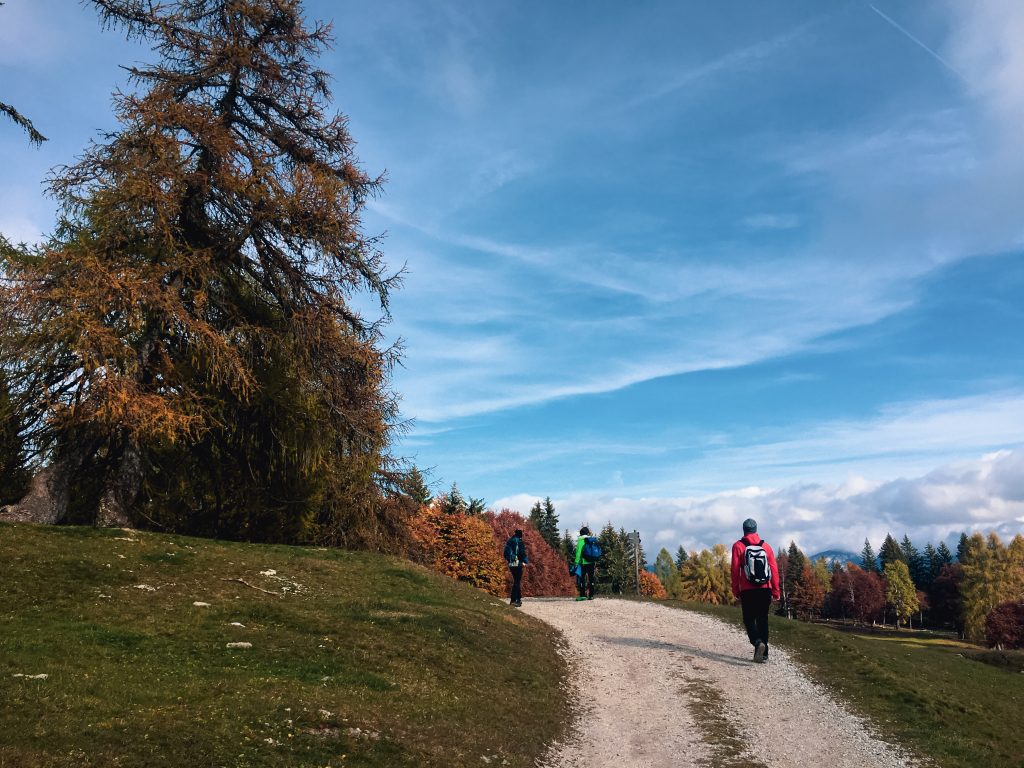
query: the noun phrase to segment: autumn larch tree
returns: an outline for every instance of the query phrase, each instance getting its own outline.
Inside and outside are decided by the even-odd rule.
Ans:
[[[812,565],[805,558],[803,564],[799,578],[793,583],[791,597],[792,607],[798,619],[809,620],[820,616],[826,595],[826,591]]]
[[[329,25],[306,22],[299,0],[91,0],[105,24],[152,44],[159,57],[153,65],[128,68],[134,88],[114,96],[120,129],[89,149],[78,163],[55,172],[49,187],[62,212],[49,243],[28,253],[5,250],[3,361],[14,370],[10,388],[30,400],[30,442],[40,459],[60,467],[52,479],[55,519],[69,519],[68,498],[77,499],[84,520],[153,524],[178,530],[247,539],[355,544],[362,519],[370,517],[366,537],[380,536],[380,479],[398,409],[387,380],[396,350],[383,348],[379,321],[367,320],[351,306],[352,295],[364,291],[379,300],[383,320],[396,277],[387,273],[377,241],[361,232],[360,211],[381,182],[359,168],[344,116],[327,114],[329,77],[313,63],[330,41]]]

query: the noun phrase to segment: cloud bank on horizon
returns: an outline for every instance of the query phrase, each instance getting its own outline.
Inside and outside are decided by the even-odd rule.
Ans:
[[[685,5],[662,0],[630,7],[599,2],[582,10],[533,0],[483,4],[306,0],[310,17],[334,19],[338,45],[321,62],[335,77],[336,106],[347,115],[366,169],[389,174],[385,191],[365,215],[369,232],[387,231],[385,253],[409,274],[392,304],[392,334],[405,340],[406,358],[393,380],[414,427],[397,448],[446,485],[525,511],[537,496],[553,496],[566,525],[577,518],[641,528],[647,542],[696,547],[731,538],[743,517],[760,515],[777,540],[792,538],[806,548],[854,547],[891,531],[925,541],[975,527],[1024,531],[1017,481],[1024,444],[1024,356],[1021,348],[1024,155],[1019,129],[1024,113],[1024,5],[1010,0],[924,4],[903,0],[823,5],[809,0]],[[88,7],[57,0],[10,0],[0,12],[0,98],[16,105],[52,140],[35,151],[9,126],[0,131],[0,232],[14,240],[39,240],[52,224],[53,212],[39,185],[49,167],[69,162],[97,132],[112,128],[108,92],[125,81],[119,66],[151,57],[147,50],[101,29]]]

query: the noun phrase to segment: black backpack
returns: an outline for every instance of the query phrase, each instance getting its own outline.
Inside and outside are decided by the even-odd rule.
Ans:
[[[744,553],[744,565],[743,569],[745,577],[751,584],[759,586],[770,583],[771,577],[771,568],[769,564],[767,554],[763,546],[765,542],[761,540],[756,544],[747,544]]]
[[[511,537],[506,544],[505,549],[505,559],[507,560],[509,567],[516,567],[522,565],[522,555],[525,549],[520,539],[515,537]]]

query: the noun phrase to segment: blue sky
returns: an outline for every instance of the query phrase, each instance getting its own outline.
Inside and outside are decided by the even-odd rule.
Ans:
[[[321,62],[335,77],[335,106],[348,116],[365,169],[388,174],[386,188],[364,216],[367,232],[386,232],[385,251],[393,267],[407,267],[405,286],[394,296],[389,333],[405,340],[405,362],[393,377],[412,427],[397,449],[430,472],[439,491],[456,481],[464,493],[525,512],[536,497],[551,496],[566,528],[606,523],[640,530],[651,558],[661,546],[696,548],[735,538],[744,517],[755,516],[769,542],[859,550],[864,538],[908,533],[921,545],[972,530],[1024,531],[1024,355],[1020,344],[1024,283],[1024,162],[1019,127],[1024,117],[1024,5],[1011,0],[978,3],[881,0],[877,3],[796,1],[589,3],[309,0],[309,16],[335,20],[336,47]],[[33,150],[12,124],[0,124],[0,233],[33,241],[53,224],[53,208],[39,184],[51,167],[72,161],[90,139],[113,127],[109,92],[126,81],[118,66],[150,58],[148,51],[100,29],[91,10],[69,0],[10,0],[0,12],[0,99],[15,104],[52,140]]]

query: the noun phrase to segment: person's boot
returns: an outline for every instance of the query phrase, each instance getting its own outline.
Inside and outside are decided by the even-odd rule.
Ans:
[[[765,654],[767,650],[767,646],[763,642],[759,642],[755,648],[753,660],[756,663],[764,663]]]

